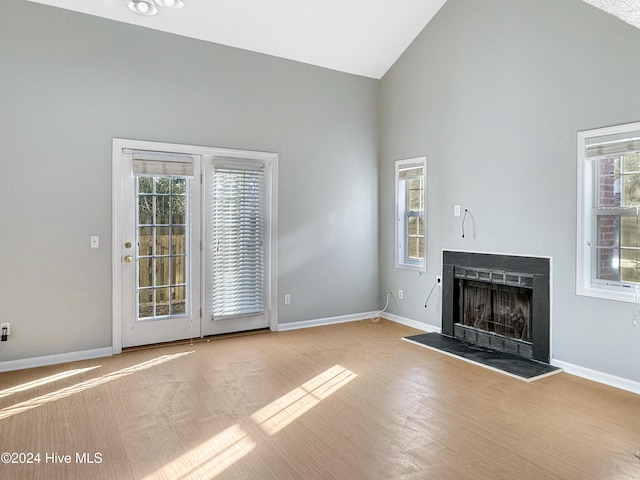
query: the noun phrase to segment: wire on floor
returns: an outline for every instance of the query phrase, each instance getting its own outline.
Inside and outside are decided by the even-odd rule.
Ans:
[[[380,321],[381,315],[387,308],[388,307],[389,299],[390,296],[394,293],[390,291],[387,295],[386,298],[386,302],[384,308],[376,313],[371,319],[372,324],[373,323],[377,323]]]

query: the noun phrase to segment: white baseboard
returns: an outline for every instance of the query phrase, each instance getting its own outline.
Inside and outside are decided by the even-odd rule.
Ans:
[[[382,317],[391,321],[410,327],[427,332],[432,333],[441,333],[441,327],[439,327],[409,319],[385,312],[382,315]]]
[[[589,369],[581,366],[558,360],[552,359],[551,364],[563,369],[565,373],[571,374],[582,378],[600,383],[613,387],[634,393],[640,394],[640,382],[634,381],[620,377]]]
[[[114,353],[112,347],[105,347],[103,348],[73,352],[64,353],[51,355],[14,360],[0,362],[0,372],[4,372],[44,366],[103,357],[110,356]]]
[[[348,315],[301,321],[278,324],[278,328],[277,331],[287,331],[299,329],[343,323],[345,323],[370,319],[379,313],[373,310],[372,312],[366,312]]]
[[[332,317],[279,324],[278,331],[284,331],[343,323],[370,319],[378,315],[380,311],[373,311],[363,313]],[[440,333],[442,328],[385,312],[380,317],[388,320],[423,331],[428,332]]]

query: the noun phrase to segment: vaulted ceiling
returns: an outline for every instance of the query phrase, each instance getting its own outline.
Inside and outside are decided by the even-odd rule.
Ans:
[[[148,17],[135,14],[127,8],[129,0],[28,0],[35,2],[221,44],[377,79],[382,77],[447,0],[221,0],[184,0],[185,7],[177,10],[160,8],[157,15]],[[640,28],[640,2],[636,0],[583,0],[588,3]]]

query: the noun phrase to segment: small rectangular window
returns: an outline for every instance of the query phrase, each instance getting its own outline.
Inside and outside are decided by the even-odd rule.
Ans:
[[[396,205],[396,267],[419,271],[426,271],[426,156],[404,160],[395,161]]]
[[[640,280],[640,123],[631,124],[586,131],[578,133],[578,196],[577,293],[586,295],[633,302]]]

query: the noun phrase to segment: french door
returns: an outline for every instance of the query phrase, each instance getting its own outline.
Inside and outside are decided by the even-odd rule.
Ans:
[[[113,188],[114,199],[113,328],[114,354],[126,347],[269,327],[276,330],[275,257],[275,175],[278,158],[275,154],[114,139]]]
[[[266,238],[265,163],[247,158],[221,158],[215,157],[206,162],[205,169],[207,178],[205,224],[206,265],[205,294],[205,313],[203,321],[203,334],[208,335],[264,328],[268,326],[268,317],[266,307]]]
[[[123,221],[122,232],[124,241],[121,248],[123,287],[123,332],[122,339],[124,347],[163,342],[200,336],[200,263],[200,157],[196,155],[181,155],[143,151],[126,151],[123,155],[125,176],[123,183]]]

